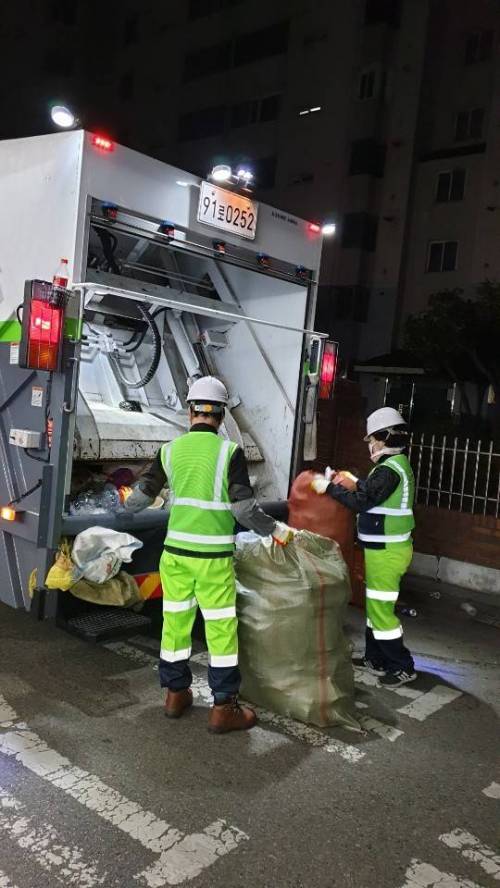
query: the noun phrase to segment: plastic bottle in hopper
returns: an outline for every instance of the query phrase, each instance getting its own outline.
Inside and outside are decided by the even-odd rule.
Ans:
[[[69,261],[65,258],[61,258],[60,262],[56,272],[53,278],[53,286],[60,288],[66,288],[68,284],[69,278]]]

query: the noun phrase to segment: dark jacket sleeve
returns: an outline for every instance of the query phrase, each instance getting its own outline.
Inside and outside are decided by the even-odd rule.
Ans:
[[[276,527],[276,521],[265,513],[258,504],[255,498],[253,489],[250,482],[246,459],[243,451],[239,446],[232,457],[229,468],[229,495],[232,506],[231,510],[234,517],[240,525],[249,529],[261,536],[273,535]]]
[[[140,476],[137,483],[139,488],[146,496],[154,498],[158,495],[163,488],[168,486],[168,481],[162,463],[160,450],[153,461]]]
[[[356,512],[365,512],[383,503],[396,489],[400,481],[399,475],[392,468],[381,466],[365,480],[359,480],[355,492],[348,491],[341,485],[330,484],[326,492],[331,497]]]

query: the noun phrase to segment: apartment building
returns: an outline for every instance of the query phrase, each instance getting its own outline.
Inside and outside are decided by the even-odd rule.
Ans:
[[[17,8],[7,7],[0,28],[3,68],[1,137],[49,131],[47,109],[51,99],[71,100],[79,109],[84,126],[104,129],[125,144],[203,175],[218,161],[250,164],[254,170],[258,197],[311,220],[335,220],[336,237],[325,241],[317,324],[340,341],[345,361],[366,360],[400,345],[405,316],[426,306],[430,292],[460,286],[470,293],[483,278],[500,278],[500,172],[500,66],[499,61],[500,5],[498,0],[302,0],[184,0],[176,5],[144,0],[37,1],[27,4],[24,21]]]

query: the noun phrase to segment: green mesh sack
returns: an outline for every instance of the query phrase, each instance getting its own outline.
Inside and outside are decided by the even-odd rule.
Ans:
[[[239,657],[242,676],[241,695],[249,701],[283,715],[320,726],[343,725],[359,729],[354,710],[354,679],[349,646],[343,631],[343,620],[351,592],[348,570],[336,542],[302,530],[287,547],[280,547],[268,538],[262,539],[246,533],[239,536],[235,560],[238,596],[237,605],[239,624]]]

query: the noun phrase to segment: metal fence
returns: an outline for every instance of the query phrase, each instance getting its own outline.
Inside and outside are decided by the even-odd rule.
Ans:
[[[488,515],[498,517],[500,504],[500,453],[495,451],[495,442],[472,441],[469,437],[462,442],[457,438],[438,437],[422,434],[411,435],[409,455],[416,479],[416,502],[422,504],[473,514]]]

